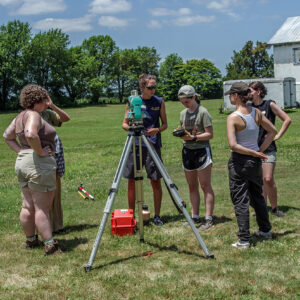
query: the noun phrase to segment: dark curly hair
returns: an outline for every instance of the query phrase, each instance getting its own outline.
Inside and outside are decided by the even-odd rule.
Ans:
[[[20,100],[19,102],[21,106],[22,107],[26,109],[32,109],[34,106],[34,104],[39,103],[45,100],[49,97],[49,92],[48,94],[47,90],[40,86],[32,84],[31,84],[24,86],[21,91],[20,96]]]
[[[267,89],[262,82],[258,81],[254,81],[249,84],[249,87],[254,89],[256,91],[260,90],[260,97],[263,99],[267,94]]]

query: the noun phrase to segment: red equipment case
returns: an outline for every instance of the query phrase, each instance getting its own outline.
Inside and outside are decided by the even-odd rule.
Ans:
[[[112,234],[122,236],[128,234],[134,234],[134,233],[136,226],[136,219],[134,218],[133,211],[132,209],[116,209],[112,212],[111,223],[111,230]]]

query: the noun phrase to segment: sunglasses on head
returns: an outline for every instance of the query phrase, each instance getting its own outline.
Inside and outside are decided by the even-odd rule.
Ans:
[[[151,90],[156,89],[156,86],[146,86],[147,89]]]

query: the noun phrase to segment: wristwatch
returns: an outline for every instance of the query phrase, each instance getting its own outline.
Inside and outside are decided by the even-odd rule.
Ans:
[[[195,134],[192,140],[194,142],[198,141],[197,140],[197,136]]]

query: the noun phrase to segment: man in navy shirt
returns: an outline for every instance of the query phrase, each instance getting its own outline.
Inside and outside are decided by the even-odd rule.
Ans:
[[[167,120],[165,106],[165,104],[161,97],[154,96],[156,87],[156,76],[147,74],[143,74],[139,76],[139,86],[142,92],[141,96],[143,103],[141,109],[144,113],[146,117],[143,120],[143,124],[145,129],[145,133],[148,137],[149,142],[153,145],[155,150],[161,159],[161,149],[162,145],[161,140],[161,132],[167,129]],[[153,190],[155,215],[154,218],[154,222],[157,226],[164,225],[160,217],[160,211],[162,198],[161,175],[145,145],[142,142],[142,163],[146,169],[148,178],[150,179]],[[134,174],[133,155],[133,151],[131,150],[123,176],[128,179],[128,200],[129,208],[135,210],[135,185]],[[123,129],[128,131],[130,127],[129,124],[129,120],[127,117],[127,113],[131,110],[127,104],[124,118],[122,126]],[[138,155],[138,148],[136,152]]]

